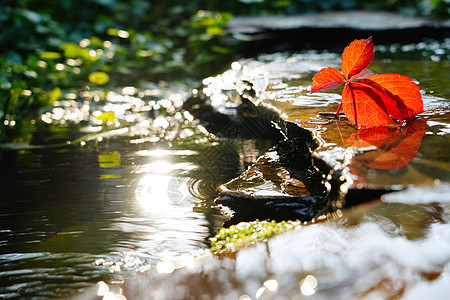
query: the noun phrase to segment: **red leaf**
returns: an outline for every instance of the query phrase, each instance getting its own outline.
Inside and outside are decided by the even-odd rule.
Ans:
[[[348,141],[353,143],[353,146],[363,146],[372,145],[378,148],[375,150],[369,151],[358,154],[354,158],[357,163],[371,168],[380,169],[395,169],[406,165],[416,156],[421,144],[422,139],[426,132],[427,125],[425,120],[419,119],[405,127],[400,129],[396,128],[383,127],[379,127],[360,130],[351,135]]]
[[[325,68],[323,69],[322,69],[313,77],[311,87],[311,93],[326,89],[332,88],[340,85],[344,83],[345,83],[345,79],[340,71],[334,68]]]
[[[378,91],[378,93],[372,88],[358,82],[354,82],[345,85],[342,96],[342,106],[346,116],[349,121],[357,126],[365,128],[385,125],[394,123],[386,111],[386,108]]]
[[[360,72],[369,66],[373,59],[374,55],[374,48],[371,36],[367,39],[355,40],[352,42],[345,48],[341,57],[341,69],[346,79],[350,79],[354,75]]]
[[[423,105],[422,96],[417,85],[408,77],[396,74],[382,74],[372,76],[359,80],[358,83],[367,85],[381,92],[388,114],[397,119],[402,120],[407,120],[423,111]]]
[[[311,85],[311,93],[322,90],[334,87],[346,83],[342,95],[342,100],[336,114],[337,115],[342,107],[349,121],[357,126],[366,128],[380,126],[394,123],[391,117],[398,120],[409,120],[423,111],[423,103],[421,94],[417,85],[408,77],[396,74],[390,74],[376,75],[367,69],[374,57],[374,49],[371,37],[367,39],[355,40],[348,45],[344,50],[341,59],[341,66],[342,74],[339,70],[332,68],[326,68],[321,70],[313,77],[313,81]]]

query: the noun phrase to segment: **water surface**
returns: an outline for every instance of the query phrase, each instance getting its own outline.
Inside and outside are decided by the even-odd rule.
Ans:
[[[226,211],[214,204],[217,186],[237,176],[273,145],[270,141],[258,139],[224,139],[213,136],[181,106],[189,96],[198,92],[190,85],[149,84],[141,89],[127,87],[113,91],[82,91],[66,94],[56,107],[31,123],[28,140],[0,145],[0,227],[0,295],[4,298],[48,298],[66,296],[100,281],[121,282],[137,272],[155,267],[162,260],[208,247],[209,240],[229,217]],[[449,256],[432,246],[439,240],[443,250],[448,249],[448,202],[433,188],[448,180],[448,137],[449,131],[448,80],[448,42],[410,45],[404,49],[402,45],[378,47],[372,71],[383,73],[393,72],[407,75],[418,81],[423,92],[427,112],[421,116],[428,123],[417,156],[409,165],[391,171],[375,171],[380,181],[404,180],[403,174],[413,174],[414,183],[427,184],[432,192],[420,188],[415,194],[414,203],[409,203],[410,196],[401,193],[397,198],[385,198],[383,203],[357,209],[355,214],[336,215],[336,222],[312,225],[241,253],[235,262],[235,270],[223,269],[222,261],[204,266],[211,276],[211,295],[223,289],[229,295],[260,295],[277,281],[284,296],[303,297],[309,292],[300,290],[308,275],[313,275],[320,284],[311,290],[320,299],[333,299],[335,295],[364,297],[404,293],[417,295],[412,283],[421,282],[424,291],[432,288],[429,278],[436,279],[436,285],[448,282]],[[283,108],[292,120],[317,130],[323,150],[346,144],[339,135],[353,128],[338,130],[336,123],[326,126],[309,123],[321,111],[335,110],[340,100],[339,92],[307,94],[312,75],[324,66],[338,66],[339,54],[311,52],[296,55],[276,54],[235,63],[219,80],[204,79],[212,101],[220,102],[229,98],[214,92],[213,84],[224,84],[223,90],[245,91],[247,85],[236,80],[235,71],[251,78],[255,88],[264,87],[266,100]],[[423,261],[415,265],[402,259],[402,249],[412,252],[411,261]],[[168,298],[175,289],[169,284],[159,286]],[[196,286],[176,286],[195,295]],[[224,281],[217,281],[213,274],[227,272]],[[370,173],[370,167],[358,165],[360,171]],[[435,198],[424,201],[427,194]],[[237,283],[226,290],[229,282]]]
[[[34,135],[31,146],[22,144],[3,144],[0,154],[1,225],[0,232],[0,296],[6,298],[43,298],[68,295],[99,281],[113,282],[121,281],[129,274],[152,267],[163,257],[177,255],[208,247],[210,239],[229,217],[212,202],[217,194],[215,189],[220,184],[239,174],[247,165],[270,146],[270,142],[261,140],[218,140],[192,120],[192,116],[180,110],[179,94],[167,93],[168,97],[154,101],[111,92],[112,96],[100,104],[68,100],[44,115],[37,123],[38,130]],[[115,112],[114,124],[103,124],[86,112],[86,104],[89,111],[104,111],[106,107]],[[153,106],[167,106],[149,114]]]

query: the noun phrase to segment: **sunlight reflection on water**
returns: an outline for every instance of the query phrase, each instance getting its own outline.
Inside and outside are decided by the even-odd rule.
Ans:
[[[164,214],[170,214],[174,211],[178,211],[182,215],[183,211],[187,212],[192,209],[192,202],[179,201],[190,197],[189,190],[187,184],[187,179],[183,179],[170,174],[175,168],[179,170],[184,169],[192,168],[192,165],[186,164],[184,163],[179,166],[174,165],[166,161],[157,161],[143,167],[145,173],[139,181],[136,191],[136,196],[139,203],[146,212],[153,215]],[[186,205],[188,207],[182,208],[180,204]]]

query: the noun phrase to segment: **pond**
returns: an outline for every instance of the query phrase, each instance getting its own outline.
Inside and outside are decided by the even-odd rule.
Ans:
[[[64,97],[51,112],[43,113],[39,120],[34,121],[31,144],[0,144],[0,178],[2,226],[0,230],[0,295],[4,298],[26,298],[43,299],[68,296],[101,281],[118,284],[140,272],[152,269],[162,261],[209,247],[210,240],[230,217],[232,212],[214,202],[220,185],[238,176],[275,144],[274,139],[245,135],[224,137],[208,131],[209,127],[195,118],[183,104],[199,93],[198,86],[188,81],[181,84],[162,83],[139,87],[125,87],[111,92],[85,90]],[[401,293],[414,282],[424,282],[422,274],[437,280],[436,285],[445,284],[449,267],[449,235],[448,162],[449,158],[444,138],[449,134],[448,71],[450,42],[431,42],[411,45],[388,45],[377,48],[373,71],[401,73],[417,79],[426,97],[428,128],[419,152],[418,173],[425,174],[430,184],[443,183],[442,189],[417,190],[412,203],[407,202],[408,195],[386,198],[382,205],[371,205],[338,215],[328,223],[302,226],[300,235],[285,235],[239,253],[232,267],[218,259],[193,272],[212,274],[204,285],[210,294],[220,293],[238,298],[245,294],[267,297],[274,280],[286,292],[279,297],[292,297],[292,286],[305,284],[305,295],[314,291],[319,298],[330,299],[337,294],[343,299],[350,295],[372,296],[378,293]],[[339,95],[333,93],[307,96],[307,88],[313,74],[324,65],[337,64],[339,56],[332,53],[312,51],[299,54],[277,54],[241,61],[232,65],[232,71],[252,65],[253,71],[270,71],[270,80],[277,83],[266,90],[275,107],[286,110],[294,122],[306,123],[319,112],[337,107]],[[210,78],[204,80],[206,91],[221,112],[233,111],[235,106],[226,104],[227,97],[213,92],[213,85],[218,82]],[[167,298],[177,294],[174,285],[147,286],[135,280],[137,289],[158,291]],[[220,90],[235,90],[236,78],[225,72]],[[401,260],[400,248],[412,252],[411,261],[424,260],[419,266]],[[303,242],[311,246],[296,253],[292,261],[290,249],[296,249]],[[195,284],[180,284],[189,295],[195,295]],[[313,272],[320,287],[311,287],[310,276]],[[427,193],[441,199],[421,200]],[[400,175],[392,174],[379,180],[390,180]],[[321,130],[323,141],[327,142],[327,130]],[[442,247],[434,249],[431,245],[438,241]],[[391,270],[381,267],[392,263]],[[423,241],[420,245],[412,243],[417,239]],[[389,251],[392,242],[398,246]],[[336,147],[329,142],[323,147]],[[401,277],[395,285],[395,275]],[[295,102],[303,99],[301,107]],[[266,259],[265,269],[260,263]],[[356,287],[349,288],[354,280]]]

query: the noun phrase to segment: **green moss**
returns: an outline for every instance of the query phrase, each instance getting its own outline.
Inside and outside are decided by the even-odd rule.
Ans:
[[[215,237],[211,239],[211,250],[215,255],[229,251],[234,251],[240,248],[246,247],[267,239],[282,232],[293,230],[301,225],[301,222],[287,221],[278,222],[272,221],[261,221],[258,220],[250,222],[242,222],[236,225],[234,225],[228,228],[222,228]]]

